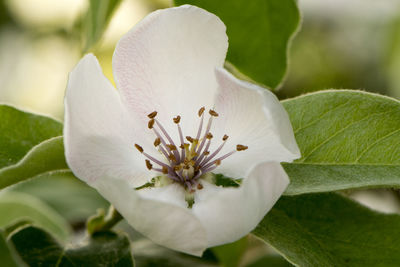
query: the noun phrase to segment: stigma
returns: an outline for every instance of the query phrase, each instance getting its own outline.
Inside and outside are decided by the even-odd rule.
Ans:
[[[215,110],[210,109],[208,112],[208,121],[204,130],[203,127],[204,121],[206,114],[205,107],[201,107],[197,114],[199,118],[199,126],[195,136],[185,136],[180,125],[181,116],[172,117],[172,122],[176,124],[179,137],[179,143],[175,143],[163,126],[156,118],[158,112],[154,111],[147,115],[148,119],[148,128],[155,134],[154,146],[164,157],[163,161],[159,160],[146,152],[139,144],[135,144],[136,149],[145,156],[145,164],[148,170],[155,171],[167,177],[173,181],[182,185],[188,192],[194,192],[196,189],[201,190],[203,187],[200,182],[201,177],[213,171],[221,165],[225,159],[233,155],[234,153],[248,149],[246,145],[237,144],[236,148],[225,154],[219,155],[228,140],[229,136],[225,134],[222,138],[218,147],[213,151],[209,150],[212,142],[216,142],[211,130],[214,121],[219,115]]]

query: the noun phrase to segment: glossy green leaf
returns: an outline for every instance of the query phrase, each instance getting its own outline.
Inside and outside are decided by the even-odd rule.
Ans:
[[[307,194],[299,196],[282,197],[274,207],[264,218],[253,232],[257,236],[272,246],[291,262],[299,266],[372,266],[398,266],[400,259],[400,215],[388,215],[375,212],[353,201],[334,193],[326,193],[324,194]]]
[[[109,22],[114,12],[117,8],[121,1],[122,0],[90,0],[89,3],[90,4],[84,22],[84,34],[85,42],[84,52],[86,52],[94,45],[99,41]]]
[[[0,169],[17,163],[23,158],[30,149],[47,139],[57,136],[62,135],[62,124],[59,122],[51,118],[22,111],[13,107],[6,105],[0,105]]]
[[[287,66],[287,52],[290,41],[299,26],[300,17],[298,8],[295,0],[254,0],[250,1],[242,0],[221,1],[211,0],[175,0],[176,5],[186,4],[190,4],[201,7],[215,14],[220,17],[227,27],[227,32],[229,39],[229,48],[227,56],[227,60],[234,65],[234,67],[246,76],[257,82],[262,83],[272,88],[276,88],[281,82],[286,72]]]
[[[24,158],[20,160],[17,164],[6,167],[0,170],[0,189],[27,179],[43,175],[54,175],[69,171],[68,167],[65,160],[63,141],[62,137],[54,137],[43,142],[33,148],[28,152]]]
[[[323,91],[302,96],[282,102],[288,112],[293,126],[296,138],[303,157],[291,164],[283,164],[291,180],[291,182],[285,194],[291,195],[314,192],[323,192],[347,189],[377,187],[400,187],[400,101],[374,94],[359,91],[341,90]]]
[[[0,195],[0,228],[4,228],[12,224],[22,220],[28,221],[47,230],[61,240],[65,240],[69,237],[70,229],[68,223],[56,212],[54,210],[38,199],[32,196],[23,193],[7,192]]]
[[[64,247],[56,241],[53,237],[43,230],[32,226],[28,226],[13,234],[10,238],[21,258],[30,266],[122,266],[134,266],[133,258],[131,254],[130,242],[128,238],[124,235],[111,232],[99,232],[88,238],[81,243],[76,245]]]

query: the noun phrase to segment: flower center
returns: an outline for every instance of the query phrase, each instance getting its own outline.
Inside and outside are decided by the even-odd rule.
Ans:
[[[173,181],[179,183],[183,186],[190,192],[194,192],[197,187],[200,191],[203,187],[199,181],[201,177],[217,168],[221,162],[236,152],[245,150],[249,147],[238,144],[235,149],[221,156],[218,156],[228,139],[228,135],[223,135],[221,144],[212,152],[209,151],[213,137],[212,133],[210,132],[214,118],[218,118],[219,114],[213,110],[209,109],[209,119],[204,133],[202,134],[205,112],[205,108],[203,107],[198,110],[198,115],[200,119],[199,126],[195,137],[188,136],[184,137],[180,124],[181,117],[179,115],[172,120],[177,126],[180,144],[177,146],[160,122],[156,118],[157,114],[156,110],[148,115],[149,119],[148,128],[152,130],[156,137],[154,145],[165,158],[164,163],[144,151],[140,145],[135,144],[135,147],[147,158],[145,161],[147,169],[156,171],[166,176]]]

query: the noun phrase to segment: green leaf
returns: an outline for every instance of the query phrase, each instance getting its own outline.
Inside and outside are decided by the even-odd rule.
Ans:
[[[56,212],[54,210],[38,199],[32,196],[23,193],[11,192],[7,192],[0,195],[0,228],[5,228],[14,223],[22,220],[30,222],[47,230],[61,240],[66,240],[68,237],[70,232],[70,228],[67,222]]]
[[[86,221],[87,217],[95,213],[98,208],[108,208],[109,203],[101,197],[97,191],[85,183],[78,179],[70,172],[64,172],[66,173],[47,175],[42,175],[34,179],[15,185],[9,189],[13,191],[26,193],[34,196],[40,199],[55,210],[70,222],[73,224],[78,224]]]
[[[275,255],[268,255],[260,258],[250,264],[246,265],[246,267],[289,267],[294,266],[288,262],[283,258],[281,256]]]
[[[69,170],[65,160],[64,152],[63,139],[62,137],[54,137],[43,142],[36,146],[26,154],[24,158],[16,164],[4,168],[0,170],[0,189],[27,179],[43,175],[54,175],[70,171]]]
[[[22,266],[20,260],[16,254],[13,247],[11,246],[7,243],[5,234],[1,231],[0,232],[0,257],[2,266],[11,267],[15,267]]]
[[[30,149],[47,139],[57,136],[62,135],[62,124],[54,119],[48,117],[37,115],[22,111],[7,105],[0,105],[0,169],[15,164],[21,160]]]
[[[13,234],[10,239],[23,260],[30,266],[125,266],[134,266],[133,258],[131,254],[130,242],[128,238],[124,235],[111,232],[99,232],[88,238],[81,243],[76,245],[65,247],[61,246],[53,237],[41,229],[32,226],[28,226]]]
[[[297,266],[387,266],[398,266],[400,259],[400,216],[383,214],[372,211],[351,200],[334,193],[326,193],[324,194],[310,194],[288,197],[282,197],[274,207],[264,218],[253,232],[257,236],[278,250],[284,257]]]
[[[224,22],[227,27],[227,32],[229,39],[229,48],[227,56],[227,60],[230,62],[243,74],[258,82],[262,83],[272,88],[276,88],[281,82],[286,72],[287,66],[287,56],[288,46],[292,37],[298,28],[300,19],[299,11],[295,0],[254,0],[250,1],[242,0],[221,1],[211,0],[175,0],[176,5],[186,4],[190,4],[201,7],[217,15]]]
[[[218,259],[221,266],[228,267],[234,267],[239,266],[241,260],[247,247],[248,242],[247,237],[247,236],[235,242],[228,244],[212,248],[212,252],[215,254]]]
[[[109,22],[114,12],[117,8],[121,1],[122,0],[89,0],[90,5],[85,17],[84,22],[84,37],[85,43],[84,52],[86,52],[94,45],[99,41]]]
[[[309,94],[282,102],[288,112],[293,126],[296,138],[303,157],[291,164],[282,164],[290,178],[291,182],[285,194],[291,195],[315,192],[323,192],[347,189],[377,187],[400,187],[400,101],[374,94],[359,91],[341,90],[332,90]]]

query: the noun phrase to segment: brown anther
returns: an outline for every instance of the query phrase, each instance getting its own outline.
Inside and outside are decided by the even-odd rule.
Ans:
[[[198,165],[197,164],[194,168],[195,173],[196,172],[199,171],[201,167]]]
[[[177,117],[173,118],[174,123],[178,124],[180,121],[181,117],[178,115]]]
[[[197,186],[198,191],[199,190],[203,189],[203,185],[199,183]]]
[[[248,146],[246,146],[238,144],[236,147],[237,151],[242,151],[248,149]]]
[[[156,138],[154,142],[154,146],[157,147],[159,144],[160,146],[161,141],[160,138]]]
[[[148,128],[151,129],[153,128],[155,121],[156,120],[153,119],[149,120],[148,124]]]
[[[175,156],[173,155],[175,154],[169,154],[168,157],[171,161],[176,162],[177,161]]]
[[[164,166],[162,168],[162,173],[164,174],[168,174],[168,168]]]
[[[206,156],[210,154],[210,152],[209,151],[205,151],[203,154]]]
[[[147,115],[150,119],[154,119],[156,117],[157,113],[157,111],[155,111],[151,112],[151,113]]]
[[[182,166],[180,165],[176,165],[175,167],[174,165],[174,170],[177,171],[181,170]]]
[[[201,117],[205,110],[205,107],[201,107],[198,112],[198,116]]]
[[[190,160],[186,158],[184,160],[184,164],[187,165],[189,165]]]
[[[136,149],[141,153],[143,153],[144,150],[143,149],[140,145],[136,144],[135,145]]]
[[[172,151],[177,150],[176,146],[172,144],[166,144],[167,147]]]
[[[221,163],[221,159],[220,161],[219,159],[215,161],[215,165],[219,166]]]
[[[179,147],[182,149],[185,149],[184,143],[183,145],[182,143]]]
[[[195,193],[195,190],[193,189],[189,192],[191,193]]]
[[[219,115],[218,113],[211,109],[210,108],[209,113],[210,115],[216,117],[220,116]]]
[[[186,139],[191,143],[193,143],[194,139],[192,137],[188,136],[186,136]]]
[[[213,137],[213,135],[209,132],[206,136],[207,139],[212,139]]]
[[[224,141],[226,141],[229,137],[229,136],[225,134],[222,139]]]
[[[190,166],[186,165],[182,167],[187,170],[188,169],[190,169]]]
[[[146,166],[148,169],[149,170],[153,169],[152,168],[152,165],[150,161],[146,159],[145,161],[146,165]]]

